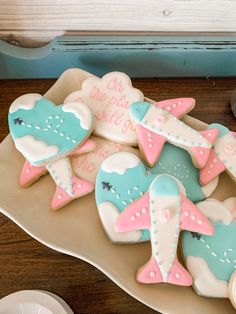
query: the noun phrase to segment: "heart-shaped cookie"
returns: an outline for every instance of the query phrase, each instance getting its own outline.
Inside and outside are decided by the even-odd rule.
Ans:
[[[197,204],[198,208],[212,221],[216,233],[210,237],[196,233],[184,232],[182,238],[182,249],[187,267],[193,278],[194,283],[193,286],[196,291],[199,295],[210,297],[228,297],[228,284],[230,279],[236,268],[236,246],[235,242],[236,232],[236,223],[235,219],[236,207],[236,197],[232,197],[222,202],[215,199],[208,199]]]
[[[201,186],[199,182],[199,170],[194,167],[191,158],[187,152],[173,145],[166,143],[158,163],[152,168],[148,168],[135,154],[122,152],[114,154],[105,159],[98,172],[96,183],[96,201],[100,216],[105,230],[112,241],[117,242],[131,242],[144,241],[149,240],[149,232],[145,230],[144,232],[138,231],[135,232],[135,237],[132,232],[127,235],[116,233],[114,230],[114,223],[118,216],[130,202],[138,198],[147,191],[152,180],[159,174],[170,174],[181,182],[185,188],[187,197],[194,202],[202,200],[209,196],[215,189],[218,182],[218,178],[205,186]],[[137,233],[139,232],[140,235],[137,241]],[[107,167],[108,163],[111,166]],[[122,166],[123,170],[121,171]]]
[[[101,220],[106,233],[113,242],[122,242],[127,243],[145,241],[149,239],[149,231],[138,231],[121,234],[114,231],[114,224],[119,215],[127,206],[146,192],[150,184],[155,177],[155,175],[150,175],[142,162],[137,155],[127,152],[119,152],[111,155],[104,160],[98,172],[96,182],[95,193],[96,201]]]
[[[125,73],[117,72],[111,72],[100,78],[90,78],[85,80],[82,85],[80,90],[74,92],[67,96],[64,102],[65,103],[77,101],[82,102],[89,106],[95,117],[94,134],[98,135],[112,141],[130,145],[137,145],[137,137],[134,126],[130,119],[128,110],[132,103],[143,100],[143,93],[139,90],[133,87],[130,78]]]
[[[72,151],[82,144],[88,137],[92,131],[93,123],[93,119],[91,111],[85,104],[71,103],[57,106],[47,99],[38,94],[26,94],[16,99],[10,107],[8,116],[10,132],[17,148],[32,165],[39,166],[68,155]]]

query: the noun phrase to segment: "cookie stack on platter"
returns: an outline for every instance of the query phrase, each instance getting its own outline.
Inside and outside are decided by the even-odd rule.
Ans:
[[[165,100],[158,102],[145,101],[142,92],[133,87],[127,74],[112,71],[101,78],[92,77],[85,80],[80,89],[68,95],[62,104],[58,106],[39,94],[27,94],[16,99],[12,104],[9,111],[9,123],[10,131],[16,147],[26,159],[20,176],[20,186],[27,187],[49,172],[56,185],[56,189],[51,201],[51,209],[60,209],[70,202],[94,191],[98,211],[106,234],[114,243],[121,244],[151,241],[152,254],[148,262],[138,270],[136,278],[139,283],[154,284],[163,282],[186,286],[192,285],[198,294],[213,297],[230,297],[233,304],[235,299],[234,271],[236,266],[236,253],[232,239],[236,229],[235,220],[236,198],[231,198],[222,202],[208,198],[217,187],[219,174],[225,171],[236,181],[236,135],[220,124],[213,124],[203,131],[198,131],[185,124],[182,118],[195,107],[195,100],[191,98],[182,98]],[[177,249],[180,241],[186,268],[177,260]],[[180,230],[185,230],[181,242],[179,238]]]

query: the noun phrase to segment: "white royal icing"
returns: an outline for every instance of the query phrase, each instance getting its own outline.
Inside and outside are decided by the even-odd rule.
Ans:
[[[72,171],[70,161],[68,157],[66,157],[50,163],[46,165],[46,167],[51,175],[56,184],[59,186],[66,192],[71,196],[73,196],[72,183]]]
[[[133,87],[130,78],[125,73],[117,72],[109,72],[101,78],[94,77],[86,79],[83,83],[80,90],[74,92],[67,96],[63,103],[65,103],[77,101],[82,102],[89,106],[93,113],[95,118],[94,133],[108,139],[116,142],[125,143],[130,145],[137,144],[137,135],[134,127],[129,117],[128,108],[135,102],[143,100],[143,95],[141,91]]]
[[[199,257],[188,256],[186,261],[187,267],[191,274],[193,278],[194,282],[194,287],[199,295],[201,295],[209,297],[228,297],[228,282],[221,280],[217,279],[213,273],[210,270],[206,262],[203,258]]]
[[[89,137],[95,141],[96,145],[95,150],[89,153],[78,156],[75,155],[71,157],[73,170],[76,175],[80,177],[95,183],[98,170],[101,164],[104,160],[106,158],[110,155],[116,152],[120,152],[124,151],[132,152],[138,154],[138,150],[128,146],[123,145],[119,143],[109,142],[103,139],[96,137]]]
[[[118,209],[117,208],[113,203],[109,202],[103,202],[98,206],[98,210],[103,224],[106,231],[110,239],[114,242],[126,242],[124,243],[131,242],[138,242],[142,236],[142,232],[140,231],[134,231],[123,233],[116,233],[114,229],[114,225],[120,214]]]
[[[192,148],[193,146],[197,147],[210,148],[211,144],[197,131],[188,126],[181,121],[170,113],[160,108],[156,107],[153,104],[148,110],[140,123],[141,125],[150,130],[167,138],[169,142],[173,144],[178,143],[181,147],[185,147]],[[162,117],[162,119],[159,118]]]
[[[219,180],[219,177],[218,176],[215,178],[207,184],[201,187],[202,192],[205,196],[206,198],[209,197],[216,188],[218,184]]]
[[[127,152],[123,152],[121,153],[116,153],[112,155],[105,159],[101,166],[102,170],[108,173],[110,173],[114,172],[118,174],[123,175],[128,169],[137,167],[140,162],[141,162],[139,158],[135,155],[131,153]]]
[[[197,206],[203,213],[206,217],[210,218],[213,222],[222,221],[225,225],[229,225],[232,222],[233,218],[232,214],[231,213],[221,202],[214,199],[209,199],[198,203]]]
[[[176,254],[177,248],[178,238],[180,230],[180,196],[156,196],[152,195],[152,191],[150,186],[150,205],[151,227],[151,240],[152,250],[155,258],[159,266],[161,272],[163,276],[164,281],[167,281],[170,271],[176,258]]]
[[[91,129],[92,121],[93,117],[91,111],[88,106],[82,103],[78,102],[71,102],[73,103],[68,103],[62,106],[62,110],[65,112],[69,112],[74,114],[80,121],[80,124],[82,128],[87,130]]]
[[[14,139],[16,148],[22,153],[24,157],[32,163],[42,160],[50,158],[58,154],[59,148],[58,146],[54,145],[49,146],[43,141],[35,139],[32,135],[27,135],[22,137]]]
[[[233,133],[229,132],[228,133],[221,137],[217,138],[216,142],[214,144],[214,148],[215,152],[219,159],[223,162],[230,173],[232,173],[236,178],[236,138],[231,134]]]
[[[9,109],[9,113],[13,113],[20,109],[28,110],[32,109],[35,105],[35,102],[43,97],[39,94],[35,93],[29,93],[31,94],[26,94],[19,97],[12,103]]]

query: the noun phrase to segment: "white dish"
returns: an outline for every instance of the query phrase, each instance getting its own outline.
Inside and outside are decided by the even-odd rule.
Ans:
[[[197,296],[191,287],[180,287],[167,284],[145,285],[137,283],[135,279],[136,270],[147,260],[150,254],[150,243],[144,243],[128,245],[119,245],[111,243],[105,234],[95,205],[94,194],[89,195],[75,201],[62,210],[56,212],[50,211],[50,198],[54,190],[54,184],[48,175],[26,189],[19,186],[19,175],[24,159],[15,148],[11,137],[7,136],[0,146],[0,177],[5,179],[0,182],[0,211],[11,219],[30,235],[42,243],[51,248],[64,253],[84,260],[101,270],[119,286],[130,295],[152,308],[164,313],[184,314],[211,313],[236,313],[228,299],[210,299]],[[83,80],[91,75],[79,69],[66,70],[62,75],[45,95],[57,104],[62,103],[65,97],[74,90],[79,89]],[[212,196],[220,200],[234,196],[235,184],[227,175],[223,174],[220,179],[219,186]],[[204,129],[207,125],[195,119],[188,117],[184,121],[198,129]]]
[[[5,314],[73,314],[73,313],[69,306],[61,298],[54,294],[46,291],[28,290],[22,290],[24,291],[19,291],[11,294],[5,297],[0,300],[0,313]]]

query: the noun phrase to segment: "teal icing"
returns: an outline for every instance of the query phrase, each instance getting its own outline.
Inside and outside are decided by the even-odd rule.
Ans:
[[[222,125],[217,123],[212,123],[214,124],[210,124],[208,127],[208,129],[212,129],[215,128],[219,130],[218,138],[219,137],[221,137],[227,134],[228,132],[229,134],[229,129],[226,127]]]
[[[20,138],[31,134],[36,140],[40,140],[44,142],[48,145],[55,145],[59,147],[59,151],[57,156],[63,155],[72,150],[82,142],[88,135],[89,130],[83,129],[80,124],[80,120],[72,113],[63,111],[62,106],[56,106],[46,98],[42,97],[41,99],[35,102],[35,106],[29,110],[21,109],[9,114],[8,118],[10,131],[13,139]],[[39,160],[33,164],[39,165],[51,159],[56,156],[53,156],[46,160]],[[19,119],[23,120],[23,124],[15,124],[14,120],[19,118]],[[56,134],[53,130],[59,131]],[[49,116],[54,117],[49,120]],[[52,128],[48,128],[48,123],[51,127]],[[28,127],[27,125],[31,125],[33,127]],[[40,129],[36,129],[35,127],[40,127]],[[61,132],[64,136],[60,136]],[[66,139],[67,136],[71,139]],[[49,129],[47,131],[42,129]],[[62,124],[60,121],[62,119]],[[33,162],[29,160],[29,162]]]
[[[138,122],[142,121],[143,117],[144,117],[148,110],[151,105],[150,103],[144,102],[137,102],[133,104],[132,104],[130,108],[129,109],[130,114],[133,119],[137,122]]]
[[[193,164],[190,155],[184,150],[168,143],[165,143],[159,160],[154,167],[147,169],[153,174],[169,174],[173,176],[177,179],[182,182],[186,190],[186,195],[191,201],[196,202],[205,199],[205,196],[202,191],[202,188],[199,182],[199,171]]]
[[[168,175],[160,175],[153,181],[150,188],[150,192],[152,196],[160,195],[163,196],[176,196],[180,193],[178,185],[175,179]]]
[[[97,205],[98,205],[104,202],[112,202],[117,208],[121,213],[132,201],[141,197],[140,192],[144,194],[148,189],[152,181],[156,177],[153,175],[145,175],[146,170],[142,162],[140,162],[139,165],[133,168],[128,168],[124,175],[120,175],[114,172],[112,173],[108,173],[104,171],[100,168],[97,175],[96,182],[95,193],[95,197]],[[148,230],[143,230],[142,235],[140,241],[146,241],[150,239],[150,235]],[[109,183],[108,188],[104,188],[104,183]],[[122,203],[123,200],[126,204]]]
[[[184,231],[182,234],[182,248],[185,259],[189,256],[202,257],[207,263],[209,268],[218,279],[226,281],[230,281],[229,280],[233,272],[236,268],[236,222],[233,222],[228,225],[223,224],[222,222],[218,222],[214,223],[215,233],[213,236],[199,235],[200,237],[198,240],[198,233],[193,236],[191,232]],[[209,244],[210,249],[207,248],[206,244]],[[217,255],[215,256],[211,253],[213,252]],[[199,272],[201,271],[199,268]]]

